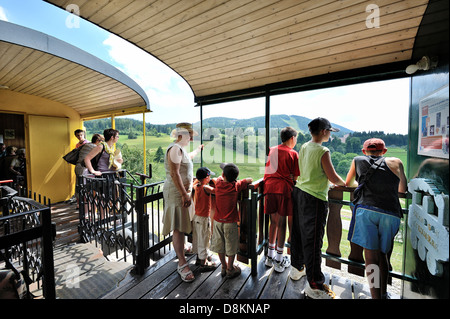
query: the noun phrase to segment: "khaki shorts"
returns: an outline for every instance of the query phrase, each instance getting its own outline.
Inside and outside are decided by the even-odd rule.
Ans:
[[[210,218],[196,215],[194,215],[192,223],[192,244],[193,252],[197,254],[199,259],[203,260],[208,257],[208,252],[210,245],[211,233],[210,224]]]
[[[214,221],[214,229],[213,233],[211,246],[211,250],[217,253],[223,253],[228,256],[232,256],[237,254],[238,250],[239,236],[237,223],[223,223]]]

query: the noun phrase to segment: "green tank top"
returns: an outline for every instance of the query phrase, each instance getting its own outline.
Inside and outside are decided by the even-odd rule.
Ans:
[[[300,174],[298,186],[301,190],[323,201],[327,201],[328,199],[329,181],[322,167],[321,160],[322,156],[327,152],[330,152],[328,148],[319,144],[310,141],[303,144],[299,152],[299,162]]]

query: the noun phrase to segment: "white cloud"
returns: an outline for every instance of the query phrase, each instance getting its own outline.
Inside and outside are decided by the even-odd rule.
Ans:
[[[6,13],[4,8],[0,6],[0,20],[6,21],[10,21],[7,18]]]
[[[193,109],[194,103],[193,94],[187,83],[177,74],[167,66],[146,52],[114,35],[110,35],[103,43],[107,47],[112,63],[121,70],[132,78],[141,86],[148,96],[152,113],[145,119],[153,123],[168,123],[186,121],[194,122],[198,120],[196,115],[199,109]]]

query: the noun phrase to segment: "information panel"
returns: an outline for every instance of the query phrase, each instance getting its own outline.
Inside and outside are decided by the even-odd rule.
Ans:
[[[448,84],[420,100],[419,109],[420,129],[418,145],[418,154],[428,156],[449,159],[449,86]]]

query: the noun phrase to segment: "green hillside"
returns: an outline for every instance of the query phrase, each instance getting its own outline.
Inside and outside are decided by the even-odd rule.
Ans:
[[[219,129],[234,128],[247,128],[251,127],[256,128],[265,128],[265,117],[263,116],[246,119],[239,119],[223,117],[216,117],[208,118],[203,120],[203,128],[215,128]],[[275,128],[284,128],[282,127],[290,126],[304,134],[309,132],[308,127],[308,123],[312,120],[305,117],[294,115],[272,115],[270,118],[270,127]],[[335,135],[342,136],[346,134],[352,133],[353,131],[337,124],[332,123],[333,126],[339,128],[340,132]]]
[[[264,169],[265,137],[257,130],[265,127],[265,120],[262,116],[249,119],[237,119],[222,117],[207,118],[203,122],[203,129],[214,128],[219,130],[219,136],[214,132],[215,141],[204,140],[203,164],[220,173],[218,166],[221,162],[234,161],[241,169],[241,177],[251,177],[256,180],[262,177]],[[331,124],[341,129],[341,134],[350,134],[344,142],[340,138],[335,138],[323,144],[329,148],[336,171],[344,178],[347,173],[354,156],[361,155],[362,144],[366,138],[377,137],[384,139],[388,147],[387,156],[394,156],[400,158],[406,167],[407,154],[406,147],[408,139],[407,135],[393,134],[384,134],[384,132],[355,132],[336,124]],[[122,151],[124,158],[124,167],[133,174],[143,171],[144,165],[143,161],[144,155],[143,146],[142,121],[124,118],[116,118],[116,128],[121,132],[118,146]],[[153,167],[153,181],[161,180],[165,178],[162,155],[173,140],[169,135],[176,124],[154,125],[146,122],[146,167],[151,163]],[[287,126],[293,127],[299,131],[298,142],[294,149],[298,151],[301,144],[310,140],[307,125],[311,120],[302,116],[290,115],[273,115],[270,119],[270,127],[280,129]],[[106,119],[85,121],[88,140],[95,133],[102,133],[104,129],[110,127],[110,120]],[[270,145],[276,145],[281,142],[275,138],[271,138]],[[225,134],[225,129],[232,129],[232,136]],[[200,164],[198,156],[195,165],[196,169]],[[197,139],[194,145],[199,145],[199,136]],[[244,130],[252,127],[256,130]],[[200,124],[195,122],[194,127]]]

